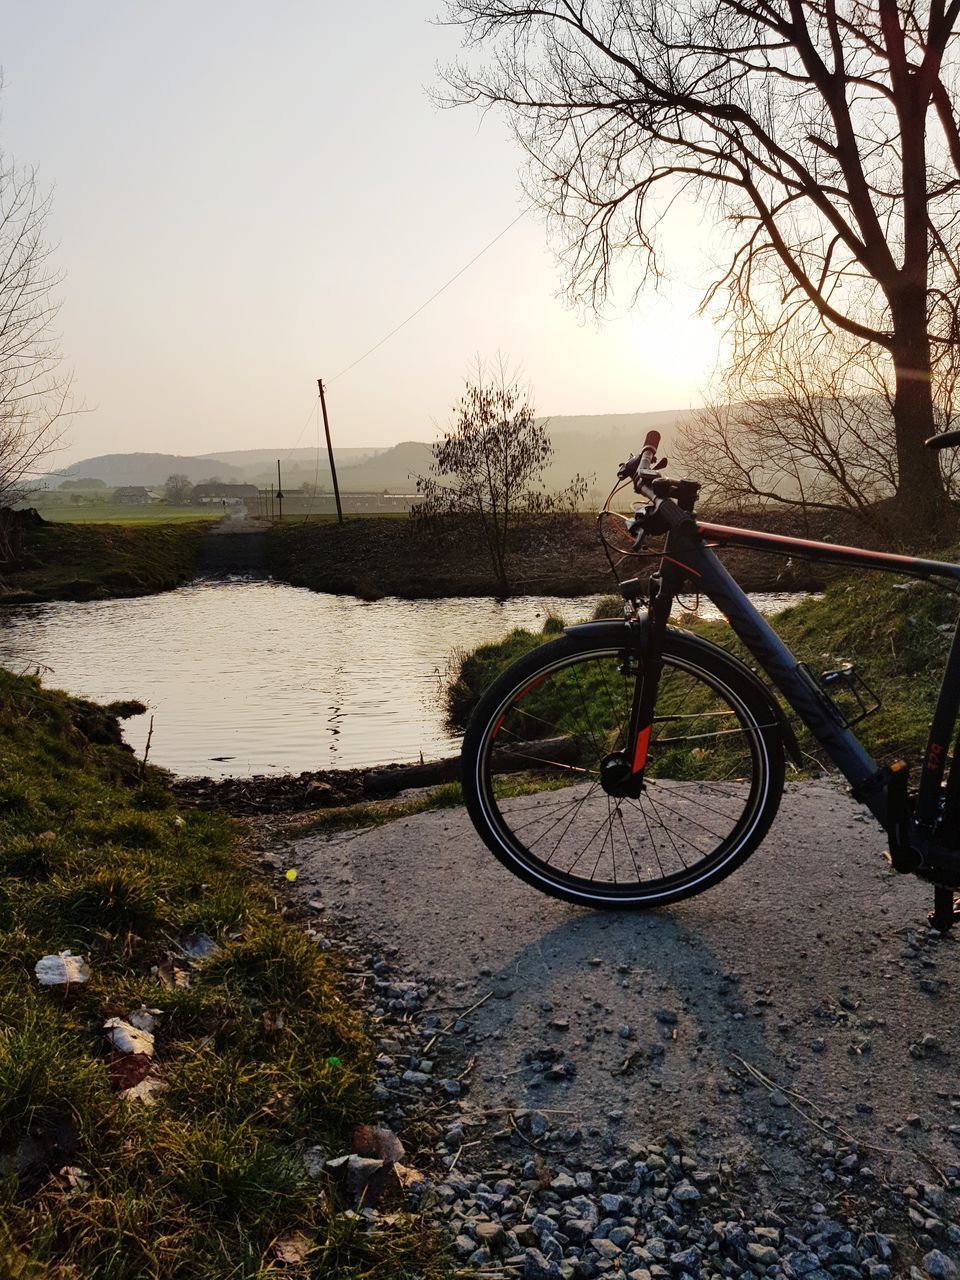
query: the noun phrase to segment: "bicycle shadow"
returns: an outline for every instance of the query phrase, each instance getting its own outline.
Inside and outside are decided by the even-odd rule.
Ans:
[[[301,892],[320,889],[352,934],[393,950],[415,973],[432,977],[445,1026],[451,1010],[485,1002],[469,1016],[464,1033],[439,1039],[457,1050],[435,1070],[457,1074],[474,1057],[466,1105],[504,1116],[518,1108],[557,1109],[560,1128],[581,1126],[586,1147],[649,1141],[673,1129],[688,1147],[738,1155],[755,1170],[770,1164],[790,1192],[801,1178],[820,1186],[810,1152],[830,1139],[816,1128],[833,1115],[857,1141],[925,1153],[942,1165],[956,1162],[949,1132],[960,1026],[943,1017],[943,995],[960,989],[960,939],[901,959],[908,929],[922,931],[930,889],[908,877],[890,877],[880,856],[883,834],[840,789],[824,782],[789,786],[782,811],[763,845],[742,868],[704,894],[672,907],[641,914],[595,913],[552,900],[514,878],[485,851],[461,809],[426,813],[348,838],[301,843]],[[917,1060],[909,1047],[931,1029],[943,1040],[943,1055]],[[739,1058],[759,1069],[811,1118],[804,1119],[753,1078]],[[548,1067],[572,1060],[575,1074],[552,1079]],[[898,1134],[911,1112],[924,1116],[924,1127]],[[869,1162],[880,1174],[887,1156],[869,1151]],[[535,1061],[547,1049],[558,1062]]]
[[[815,867],[803,867],[805,902],[792,895],[805,838],[777,828],[749,865],[701,897],[641,916],[590,912],[550,903],[563,917],[535,939],[520,943],[485,982],[495,993],[474,1015],[477,1060],[475,1095],[489,1108],[544,1110],[559,1128],[581,1127],[585,1146],[608,1152],[670,1134],[684,1147],[727,1154],[783,1193],[793,1194],[818,1179],[824,1143],[875,1142],[881,1122],[890,1131],[878,1145],[895,1149],[894,1126],[929,1100],[929,1081],[905,1064],[901,1037],[917,1018],[915,988],[882,976],[892,938],[910,901],[926,898],[922,887],[889,881],[876,857],[872,830],[858,831],[856,814],[846,825],[858,847],[851,865],[839,845]],[[850,923],[867,911],[891,916],[872,929]],[[868,1162],[878,1173],[892,1158],[871,1150]],[[529,889],[531,911],[544,903]],[[910,1139],[922,1150],[928,1145],[918,1132]],[[565,1061],[574,1064],[572,1076],[561,1075]],[[956,968],[958,947],[946,956]],[[842,886],[844,911],[836,910]]]
[[[569,917],[533,942],[525,944],[487,980],[495,996],[477,1011],[473,1025],[482,1044],[478,1065],[486,1080],[480,1091],[489,1105],[565,1113],[560,1128],[582,1128],[589,1144],[606,1136],[643,1143],[672,1130],[686,1147],[708,1138],[730,1147],[761,1126],[759,1137],[781,1126],[776,1117],[758,1121],[756,1091],[740,1058],[776,1076],[785,1068],[777,1031],[752,1008],[753,995],[743,989],[765,949],[761,945],[744,970],[744,953],[718,950],[697,933],[690,907],[674,907],[635,919],[570,909]],[[534,999],[515,1000],[520,989],[534,993]]]

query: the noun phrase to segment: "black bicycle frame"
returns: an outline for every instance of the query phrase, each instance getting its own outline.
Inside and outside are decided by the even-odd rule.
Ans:
[[[921,579],[942,578],[960,586],[960,565],[837,545],[719,525],[696,519],[667,499],[660,505],[669,528],[661,564],[661,590],[672,597],[689,585],[710,599],[726,617],[733,631],[852,786],[855,796],[866,804],[882,825],[888,826],[889,770],[880,767],[853,733],[835,704],[803,664],[799,663],[727,571],[712,547],[733,547],[777,553],[865,569],[894,571]],[[941,792],[948,745],[960,710],[960,623],[958,619],[932,722],[912,824],[914,840],[932,843],[935,829],[947,834],[935,842],[950,847],[960,846],[960,749],[954,751],[944,810],[941,814]]]

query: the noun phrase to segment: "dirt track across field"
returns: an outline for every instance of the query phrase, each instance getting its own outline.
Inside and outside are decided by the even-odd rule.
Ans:
[[[933,890],[911,878],[891,875],[881,856],[884,838],[866,812],[830,783],[791,783],[771,835],[745,866],[722,884],[691,901],[647,915],[593,913],[544,897],[508,874],[482,846],[462,808],[426,813],[366,832],[294,840],[283,851],[284,865],[299,867],[298,891],[308,900],[323,899],[325,924],[377,949],[397,947],[402,967],[435,980],[437,1007],[466,1009],[483,1001],[446,1042],[447,1074],[475,1062],[469,1074],[471,1107],[541,1109],[583,1133],[583,1147],[609,1153],[668,1130],[699,1151],[722,1151],[743,1162],[774,1187],[827,1196],[836,1180],[829,1148],[857,1142],[869,1176],[896,1182],[960,1164],[960,935],[939,938],[925,927]]]

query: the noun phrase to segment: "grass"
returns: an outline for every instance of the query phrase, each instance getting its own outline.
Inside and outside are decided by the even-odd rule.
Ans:
[[[774,628],[795,655],[808,663],[815,675],[851,661],[881,698],[881,709],[854,727],[857,735],[878,760],[900,755],[918,764],[924,753],[927,733],[960,605],[953,594],[919,582],[874,575],[842,579],[828,588],[821,598],[808,600],[777,615]],[[695,623],[695,629],[711,639],[739,650],[725,623]],[[849,714],[851,706],[841,698],[840,707]],[[812,751],[812,742],[801,739],[801,745]]]
[[[915,763],[921,759],[954,624],[960,610],[955,596],[924,584],[874,575],[837,580],[819,599],[809,599],[775,616],[774,628],[798,659],[806,661],[815,675],[851,661],[881,698],[881,708],[854,729],[866,746],[880,760],[902,754]],[[517,630],[498,643],[485,645],[462,657],[447,692],[450,722],[462,726],[483,690],[509,664],[556,632],[556,623],[549,619],[544,634]],[[755,666],[725,622],[706,622],[685,614],[681,626],[734,652]],[[612,598],[598,605],[597,616],[620,616],[623,603]],[[817,746],[804,732],[800,745],[814,756]],[[535,698],[547,696],[538,688],[523,705],[536,711]],[[841,700],[840,705],[849,714],[853,707]]]
[[[223,517],[222,508],[159,506],[151,505],[139,506],[124,504],[105,503],[87,507],[70,505],[59,505],[44,503],[38,508],[44,520],[57,523],[80,524],[105,524],[126,525],[138,527],[167,524],[217,521]]]
[[[373,510],[368,512],[344,512],[344,521],[351,521],[375,518],[379,520],[393,520],[408,521],[410,517],[409,511],[395,511]],[[282,523],[294,525],[298,522],[310,524],[323,524],[338,523],[338,516],[334,513],[319,513],[306,515],[287,512]]]
[[[15,567],[0,572],[0,603],[18,604],[57,599],[87,600],[121,596],[137,596],[175,588],[196,576],[197,559],[207,523],[195,520],[176,524],[96,524],[74,525],[43,522],[24,526],[22,543]]]
[[[339,1154],[354,1123],[369,1116],[373,1046],[343,984],[342,962],[281,917],[272,891],[240,854],[232,822],[217,814],[176,811],[161,774],[148,768],[143,780],[108,711],[43,689],[35,678],[0,675],[0,1276],[110,1280],[254,1280],[274,1273],[276,1236],[295,1227],[312,1237],[316,1247],[296,1274],[311,1277],[434,1277],[444,1268],[432,1237],[417,1221],[403,1219],[372,1233],[345,1217],[306,1175],[301,1152],[313,1143]],[[143,1006],[157,1010],[154,1073],[165,1086],[154,1107],[124,1100],[103,1032],[103,1021]],[[42,954],[68,949],[87,958],[91,980],[66,990],[39,987],[32,968]],[[180,939],[200,931],[216,941],[219,951],[187,969],[172,967]]]

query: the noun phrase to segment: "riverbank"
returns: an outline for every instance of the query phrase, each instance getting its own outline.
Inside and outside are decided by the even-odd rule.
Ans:
[[[881,706],[857,727],[858,736],[879,760],[898,754],[917,761],[923,756],[928,728],[957,614],[956,596],[919,582],[869,575],[843,578],[828,586],[821,597],[808,599],[775,615],[774,628],[795,654],[816,674],[852,662],[880,700]],[[456,802],[458,759],[452,753],[442,759],[354,769],[321,769],[285,774],[217,778],[184,776],[172,784],[181,802],[240,815],[298,815],[298,826],[328,830],[373,825]],[[457,653],[437,694],[442,697],[451,732],[463,728],[479,696],[508,664],[559,633],[559,621],[548,616],[542,629],[516,628],[499,640]],[[703,621],[692,613],[677,618],[677,624],[737,653],[753,665],[725,622]],[[816,775],[819,749],[790,713],[807,760],[805,772]],[[620,616],[621,601],[610,595],[596,607],[595,616]],[[846,694],[837,695],[848,713],[854,710]]]
[[[0,566],[0,604],[17,605],[56,600],[87,600],[148,595],[173,589],[191,580],[197,575],[201,550],[210,526],[205,521],[142,525],[98,524],[73,525],[45,522],[31,512],[15,513],[12,562]]]
[[[136,524],[47,524],[32,512],[21,512],[18,555],[0,576],[0,604],[21,604],[60,599],[83,600],[150,594],[176,588],[200,574],[269,576],[293,586],[370,600],[392,597],[411,599],[501,596],[501,591],[475,530],[461,524],[434,535],[403,516],[349,518],[342,526],[330,518],[270,525],[253,520]],[[514,531],[509,595],[575,596],[605,590],[613,583],[610,565],[598,540],[595,516],[585,514],[554,516],[520,526]],[[815,591],[837,578],[839,569],[744,551],[726,551],[722,558],[747,591]],[[754,513],[713,512],[713,520],[775,532],[866,546],[890,545],[888,539],[832,514],[814,513],[807,519],[787,508]],[[626,560],[619,567],[620,577],[649,575],[656,559]]]
[[[357,1125],[374,1115],[374,1046],[350,959],[305,927],[313,912],[292,906],[267,883],[230,820],[216,813],[179,812],[163,774],[134,760],[111,710],[45,690],[36,679],[0,674],[0,1274],[25,1278],[109,1275],[117,1280],[163,1280],[175,1274],[210,1280],[293,1264],[300,1274],[331,1277],[437,1275],[442,1264],[433,1238],[415,1215],[344,1215],[356,1202],[324,1173],[324,1162],[372,1141]],[[409,1179],[390,1159],[382,1172],[395,1193],[391,1208],[403,1208]],[[274,862],[281,886],[290,884]]]
[[[339,524],[331,520],[272,526],[267,541],[267,568],[274,577],[296,586],[372,599],[388,596],[416,598],[501,595],[501,590],[491,570],[479,534],[465,525],[437,535],[420,529],[408,519],[362,518]],[[557,515],[518,527],[513,534],[509,594],[574,596],[607,589],[613,581],[609,562],[598,540],[594,514]],[[835,574],[828,568],[732,550],[723,558],[746,591],[817,590]],[[748,523],[762,529],[838,539],[838,521],[813,520],[812,532],[791,512],[767,512],[748,518],[727,516],[728,523]],[[621,577],[649,574],[651,560],[626,561],[620,568]],[[857,534],[844,528],[843,534],[857,540]]]

